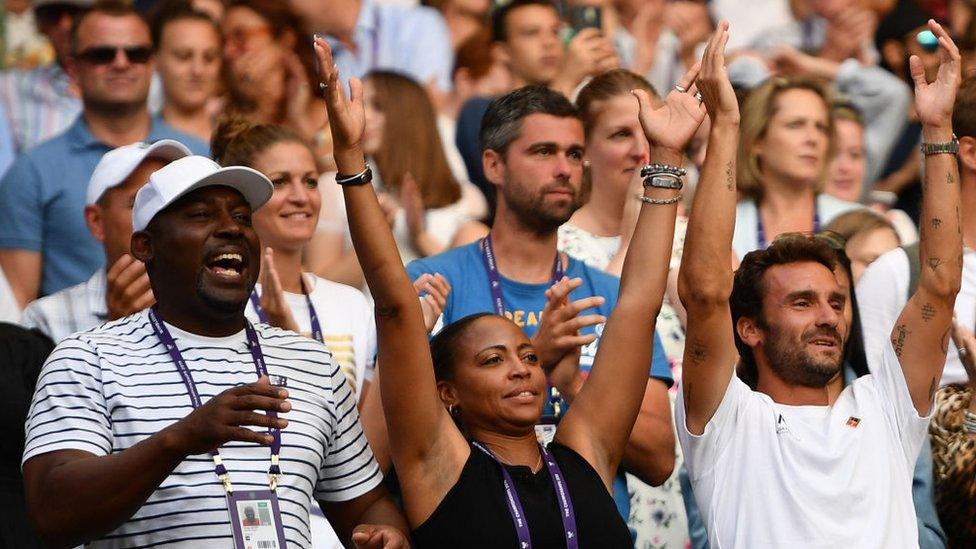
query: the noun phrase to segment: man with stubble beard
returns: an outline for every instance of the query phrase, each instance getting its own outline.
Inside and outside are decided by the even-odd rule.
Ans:
[[[89,545],[95,547],[178,545],[182,547],[310,547],[309,502],[316,497],[341,538],[362,548],[407,548],[405,521],[381,485],[382,477],[360,428],[355,396],[326,347],[311,338],[246,320],[243,312],[260,270],[260,245],[250,215],[273,195],[272,183],[255,169],[234,166],[222,168],[208,158],[189,155],[154,172],[135,197],[131,253],[145,265],[157,306],[69,337],[56,348],[42,369],[29,415],[23,466],[28,507],[39,534],[49,546]],[[260,524],[254,524],[243,511],[249,506],[259,510]]]
[[[675,412],[678,434],[696,500],[712,547],[777,547],[918,548],[919,539],[912,499],[913,470],[927,432],[934,397],[945,363],[956,296],[960,288],[963,257],[959,175],[956,159],[960,147],[952,128],[953,102],[960,82],[961,56],[946,31],[932,20],[928,27],[939,38],[940,66],[934,82],[928,82],[920,59],[913,57],[910,65],[915,85],[915,109],[922,124],[925,171],[920,252],[923,267],[917,290],[902,310],[871,371],[845,387],[842,378],[843,351],[850,333],[850,290],[842,285],[835,254],[821,238],[797,234],[778,238],[766,249],[747,253],[735,274],[731,269],[736,196],[735,165],[740,123],[737,99],[725,72],[724,41],[706,46],[698,86],[712,122],[706,158],[693,205],[678,285],[679,295],[687,311],[687,333],[681,394]],[[734,371],[740,360],[740,376],[755,381],[753,390]]]
[[[523,87],[493,101],[483,119],[480,136],[485,174],[496,190],[496,216],[489,236],[478,242],[410,263],[406,269],[413,280],[438,274],[446,278],[451,289],[443,309],[443,326],[475,313],[492,312],[510,318],[531,337],[552,388],[538,433],[542,438],[550,435],[591,369],[605,321],[616,302],[620,279],[557,252],[557,230],[581,205],[581,186],[583,170],[584,132],[578,111],[564,96],[542,85]],[[654,332],[654,355],[641,411],[624,455],[624,468],[651,485],[661,485],[674,468],[674,441],[667,390],[673,379],[658,336]],[[619,510],[626,519],[630,500],[621,474],[613,487]],[[572,279],[568,293],[550,287],[564,276]],[[557,303],[568,301],[570,306],[557,310]]]

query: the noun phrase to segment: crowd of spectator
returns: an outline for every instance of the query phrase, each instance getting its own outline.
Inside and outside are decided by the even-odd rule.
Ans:
[[[969,0],[4,0],[0,6],[0,357],[9,443],[0,454],[0,547],[189,547],[865,547],[976,548],[976,2]]]

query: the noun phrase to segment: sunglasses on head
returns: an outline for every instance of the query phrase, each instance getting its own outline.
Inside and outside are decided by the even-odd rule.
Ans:
[[[148,62],[152,56],[152,49],[148,46],[131,46],[125,47],[103,46],[97,46],[84,50],[76,55],[77,59],[93,65],[104,65],[112,63],[115,59],[119,51],[122,51],[130,63],[141,64]]]

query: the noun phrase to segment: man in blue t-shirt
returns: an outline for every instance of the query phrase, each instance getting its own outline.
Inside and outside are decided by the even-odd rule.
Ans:
[[[605,320],[616,303],[620,279],[557,252],[557,230],[581,205],[581,187],[585,132],[577,110],[564,96],[543,86],[526,86],[493,101],[483,119],[480,135],[485,175],[496,188],[496,215],[490,235],[482,241],[410,263],[406,269],[414,280],[425,274],[441,273],[451,286],[442,314],[445,326],[475,312],[496,312],[513,320],[531,337],[545,370],[563,370],[579,351],[578,374],[558,388],[560,396],[547,406],[546,415],[564,411],[592,367]],[[655,339],[653,360],[641,410],[623,458],[623,469],[656,486],[668,478],[674,465],[674,441],[667,390],[673,380],[658,337],[651,333]],[[626,519],[629,505],[625,484],[619,474],[613,490],[622,514]],[[549,289],[562,275],[577,280],[569,296],[558,295]]]

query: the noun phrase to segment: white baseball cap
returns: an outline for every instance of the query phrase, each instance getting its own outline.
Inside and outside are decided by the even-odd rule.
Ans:
[[[86,204],[95,204],[103,195],[107,191],[121,184],[147,158],[152,157],[170,161],[191,155],[192,153],[186,146],[176,140],[164,139],[151,144],[138,142],[116,148],[104,154],[93,172],[87,189]]]
[[[133,232],[144,230],[156,215],[184,195],[197,189],[212,186],[227,186],[239,191],[255,212],[272,197],[273,191],[273,184],[264,174],[248,167],[240,166],[221,167],[214,161],[206,157],[193,155],[178,159],[151,174],[148,183],[140,189],[136,195],[133,210]]]

